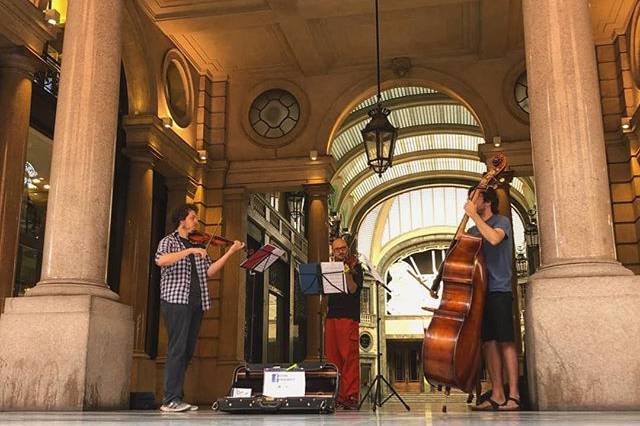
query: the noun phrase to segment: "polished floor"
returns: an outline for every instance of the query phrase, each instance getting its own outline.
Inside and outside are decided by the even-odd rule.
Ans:
[[[640,412],[546,412],[486,413],[470,412],[464,404],[450,404],[448,413],[442,413],[440,405],[434,404],[414,405],[408,413],[400,404],[388,404],[374,413],[369,408],[358,411],[341,411],[331,415],[236,415],[214,412],[204,406],[198,412],[169,414],[153,411],[96,412],[86,413],[44,413],[10,412],[0,413],[0,425],[81,425],[85,424],[98,425],[213,425],[228,426],[259,425],[270,426],[301,425],[337,425],[359,426],[372,425],[400,425],[404,426],[419,425],[492,425],[496,426],[517,425],[622,425],[633,424],[640,425]]]

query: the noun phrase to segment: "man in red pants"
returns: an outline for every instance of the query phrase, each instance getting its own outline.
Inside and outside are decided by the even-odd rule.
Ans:
[[[359,400],[359,368],[359,332],[360,310],[360,293],[363,283],[363,270],[356,258],[350,256],[345,239],[339,238],[332,242],[333,261],[345,263],[345,272],[348,294],[332,294],[328,296],[328,311],[325,323],[325,350],[328,361],[336,365],[341,375],[338,399],[338,405],[346,409],[357,409]]]

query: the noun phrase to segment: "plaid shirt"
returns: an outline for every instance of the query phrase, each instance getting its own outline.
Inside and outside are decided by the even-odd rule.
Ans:
[[[171,265],[161,267],[160,294],[160,299],[169,303],[184,304],[189,304],[189,299],[191,276],[191,265],[190,256],[186,256],[177,262]],[[207,270],[213,262],[208,255],[204,258],[199,256],[195,256],[196,269],[200,279],[201,298],[202,310],[205,311],[209,309],[211,304],[207,283]],[[156,263],[160,256],[170,253],[178,252],[187,249],[180,239],[178,232],[175,231],[162,239],[159,244],[155,256]]]

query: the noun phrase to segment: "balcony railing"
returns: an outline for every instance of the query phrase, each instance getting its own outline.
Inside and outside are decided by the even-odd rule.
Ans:
[[[57,98],[60,79],[60,63],[50,56],[48,55],[43,58],[46,64],[46,68],[37,72],[34,76],[33,81],[36,86],[39,87],[46,92]]]
[[[298,257],[306,261],[308,248],[308,243],[305,237],[292,226],[286,218],[275,209],[259,194],[252,194],[250,198],[249,207],[249,216],[257,222],[274,237],[278,240],[288,244],[290,249],[298,253]]]

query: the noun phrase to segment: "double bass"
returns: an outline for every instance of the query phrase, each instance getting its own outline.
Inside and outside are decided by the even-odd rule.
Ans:
[[[481,360],[481,347],[480,334],[487,287],[487,276],[485,263],[482,252],[482,238],[464,233],[469,217],[465,214],[430,290],[431,296],[436,298],[442,283],[442,298],[438,309],[433,310],[433,316],[424,336],[423,345],[423,371],[428,382],[440,389],[444,386],[447,395],[452,386],[472,395]],[[507,162],[503,154],[497,154],[491,161],[490,169],[483,177],[469,199],[474,202],[485,188],[496,186],[498,175],[506,168]]]

